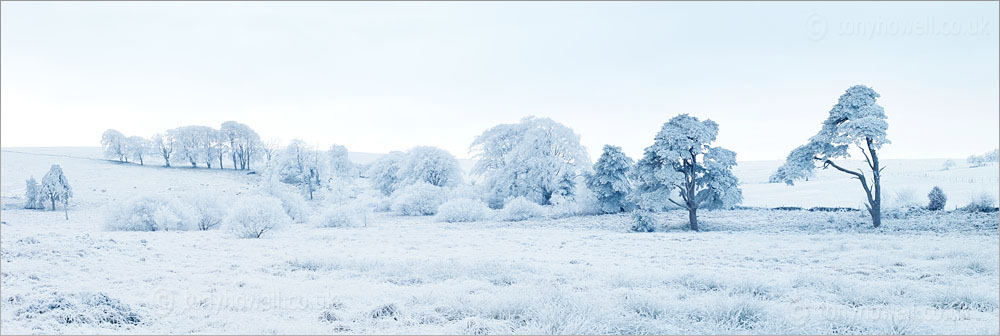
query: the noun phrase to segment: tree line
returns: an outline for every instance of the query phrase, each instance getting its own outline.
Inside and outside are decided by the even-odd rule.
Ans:
[[[102,134],[101,142],[105,157],[126,163],[132,161],[144,166],[144,159],[148,154],[162,158],[165,167],[171,167],[171,161],[187,163],[194,167],[203,163],[209,169],[217,162],[218,169],[224,169],[226,159],[231,159],[232,169],[241,170],[250,170],[255,161],[263,155],[269,158],[276,149],[273,142],[262,142],[260,136],[249,126],[233,121],[226,121],[217,129],[211,127],[194,125],[179,127],[155,134],[149,139],[139,136],[127,136],[117,130],[109,129]]]

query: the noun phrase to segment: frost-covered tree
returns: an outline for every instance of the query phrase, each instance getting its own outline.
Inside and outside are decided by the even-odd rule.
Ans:
[[[133,162],[137,162],[144,166],[144,158],[145,154],[151,152],[152,145],[150,141],[140,136],[131,136],[127,138],[127,149],[128,155],[132,158]]]
[[[1000,162],[1000,149],[995,149],[991,151],[984,154],[984,161],[989,162]]]
[[[186,126],[173,129],[166,132],[172,135],[176,142],[177,155],[183,157],[190,163],[192,167],[197,167],[197,162],[208,162],[210,167],[210,163],[215,159],[215,153],[211,149],[212,138],[216,136],[216,131],[210,127],[204,126]]]
[[[212,168],[212,163],[218,159],[219,159],[219,168],[222,169],[222,153],[225,149],[224,141],[219,130],[214,129],[210,127],[205,127],[201,129],[202,138],[199,158],[200,157],[205,163],[207,168]]]
[[[492,127],[476,137],[469,149],[478,160],[472,172],[483,177],[485,186],[489,193],[488,198],[491,206],[498,207],[508,198],[522,196],[538,204],[550,204],[552,196],[556,194],[560,188],[560,184],[566,176],[579,176],[589,168],[589,158],[585,149],[580,143],[580,137],[569,128],[548,118],[527,117],[515,124],[503,124]]]
[[[66,214],[66,218],[68,221],[68,204],[69,200],[73,195],[72,189],[63,171],[59,165],[52,165],[48,173],[43,178],[41,183],[40,192],[43,202],[50,202],[53,212],[56,206],[56,202],[63,203]]]
[[[683,113],[666,122],[655,137],[653,145],[646,148],[642,159],[637,162],[634,173],[638,186],[634,197],[641,208],[648,210],[661,209],[669,202],[688,211],[690,228],[697,231],[697,209],[702,208],[720,208],[735,205],[742,201],[742,194],[732,169],[736,164],[736,153],[727,149],[710,145],[715,141],[718,134],[718,124],[711,120],[701,120]],[[676,201],[672,194],[680,197]]]
[[[881,96],[871,88],[861,85],[856,85],[848,89],[840,96],[836,105],[832,108],[819,133],[812,137],[808,143],[793,150],[787,158],[785,163],[772,178],[779,178],[791,186],[796,180],[808,175],[819,165],[824,169],[832,167],[859,180],[866,194],[867,200],[866,207],[872,218],[874,227],[879,227],[881,223],[881,173],[885,166],[880,166],[877,152],[882,146],[890,143],[886,136],[888,125],[883,107],[877,104],[876,99]],[[848,151],[852,145],[856,146],[864,156],[867,164],[866,170],[871,173],[870,181],[864,170],[850,170],[835,163],[833,159],[850,157]]]
[[[323,170],[321,156],[318,151],[308,147],[302,140],[294,139],[279,153],[275,159],[273,167],[276,171],[281,182],[294,185],[309,195],[309,199],[313,199],[314,193],[319,188],[321,180],[321,173]]]
[[[457,160],[452,154],[442,149],[429,146],[418,146],[409,150],[401,163],[398,173],[398,182],[402,186],[410,185],[419,182],[425,182],[434,186],[441,187],[452,187],[462,183],[462,174],[461,169]]]
[[[394,192],[398,185],[399,180],[398,173],[403,162],[406,158],[406,154],[399,151],[394,151],[380,157],[371,163],[366,173],[371,180],[371,186],[380,191],[385,195],[390,195]]]
[[[280,141],[276,139],[271,139],[266,141],[262,141],[261,144],[260,149],[265,158],[265,162],[269,162],[276,153],[281,149],[280,145]]]
[[[944,162],[942,166],[943,168],[943,170],[949,170],[949,169],[954,167],[957,166],[957,165],[954,160],[950,160],[950,159]]]
[[[27,209],[44,209],[45,206],[43,198],[41,194],[41,188],[33,176],[26,181],[25,199],[24,208]]]
[[[111,159],[116,159],[120,162],[127,162],[128,158],[127,145],[127,137],[119,131],[112,129],[107,129],[102,135],[101,143],[103,148],[105,157]]]
[[[227,121],[221,125],[220,131],[228,145],[228,149],[232,157],[234,169],[246,170],[251,169],[251,165],[256,153],[260,152],[261,141],[259,135],[248,126],[234,121]]]
[[[606,213],[615,213],[629,211],[631,207],[628,196],[632,189],[629,174],[634,163],[622,150],[620,146],[604,145],[602,154],[593,167],[593,173],[588,175],[586,179],[587,187],[593,192],[599,203],[602,211]]]
[[[176,142],[172,135],[168,132],[166,133],[158,133],[153,136],[152,141],[152,147],[155,148],[156,152],[163,158],[165,167],[170,167],[170,159],[173,153],[176,146]]]
[[[345,146],[333,144],[328,151],[330,172],[332,178],[340,178],[355,177],[355,167],[348,157],[348,151]]]
[[[979,167],[984,165],[985,161],[984,157],[982,156],[976,155],[972,155],[967,158],[967,163],[968,163],[970,167]]]
[[[934,186],[928,195],[929,202],[928,209],[933,211],[940,210],[944,209],[947,201],[947,197],[939,186]]]

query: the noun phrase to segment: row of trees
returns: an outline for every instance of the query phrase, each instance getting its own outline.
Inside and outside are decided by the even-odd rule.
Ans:
[[[171,167],[171,160],[189,163],[193,167],[197,167],[201,162],[211,169],[214,162],[218,162],[218,169],[224,169],[225,158],[231,159],[233,169],[249,170],[255,161],[260,159],[261,153],[269,160],[276,147],[276,143],[272,142],[264,143],[256,132],[248,126],[234,121],[227,121],[218,129],[206,126],[187,126],[175,128],[154,135],[149,139],[138,136],[126,136],[117,130],[109,129],[103,133],[101,142],[105,157],[123,162],[137,162],[143,166],[145,155],[155,155],[162,158],[166,167]]]
[[[972,155],[967,158],[967,162],[970,167],[980,167],[988,165],[988,164],[1000,162],[1000,149],[993,149],[995,150],[986,153],[982,155]]]
[[[73,194],[72,188],[60,165],[52,165],[49,170],[44,176],[40,185],[37,182],[33,176],[26,181],[25,201],[24,206],[25,209],[39,209],[44,210],[48,203],[50,206],[50,210],[55,211],[57,203],[62,203],[64,207],[66,219],[68,220],[68,203]]]

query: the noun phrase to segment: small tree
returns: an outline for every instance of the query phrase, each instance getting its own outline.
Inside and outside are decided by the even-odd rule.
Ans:
[[[593,192],[599,203],[603,212],[608,213],[613,213],[629,211],[631,207],[628,197],[632,189],[629,174],[633,165],[634,161],[625,154],[619,146],[605,145],[602,154],[593,167],[594,172],[586,177],[587,187]]]
[[[349,152],[345,146],[333,144],[328,150],[329,158],[329,166],[332,179],[333,178],[339,178],[356,177],[354,164],[350,160],[348,156]]]
[[[736,153],[724,148],[711,146],[718,134],[718,124],[710,120],[703,121],[683,113],[666,122],[656,137],[653,145],[645,149],[644,157],[636,164],[635,176],[639,183],[638,190],[638,203],[643,209],[651,210],[665,206],[667,201],[689,211],[689,225],[692,230],[698,231],[697,210],[701,207],[719,208],[737,204],[742,201],[742,194],[737,179],[731,170],[736,164]],[[670,194],[676,191],[680,201],[672,199]]]
[[[943,166],[943,170],[949,170],[949,169],[954,167],[957,166],[957,165],[954,160],[949,159],[944,162],[942,168]]]
[[[947,201],[947,198],[942,189],[937,186],[934,186],[928,195],[929,202],[928,207],[929,210],[935,211],[944,209]]]
[[[281,182],[298,186],[302,190],[309,195],[309,200],[313,199],[313,193],[320,187],[320,174],[323,169],[318,151],[306,147],[306,145],[302,140],[294,139],[289,144],[282,152],[278,154],[272,168],[277,170],[278,177]]]
[[[24,208],[27,209],[44,209],[45,204],[44,203],[39,184],[38,184],[33,176],[26,181],[25,199]]]
[[[72,189],[60,166],[58,165],[52,165],[49,172],[43,177],[41,187],[41,194],[44,201],[49,201],[53,212],[56,206],[56,202],[63,202],[66,218],[68,221],[68,201],[73,196]]]
[[[458,185],[462,182],[462,174],[461,169],[457,160],[452,154],[442,149],[429,146],[419,146],[413,148],[407,152],[405,159],[401,162],[398,174],[399,182],[402,187],[420,182],[425,182],[438,187],[450,187]]]
[[[127,138],[127,143],[128,155],[132,157],[133,162],[138,162],[142,165],[144,165],[144,154],[151,152],[151,145],[150,141],[142,137],[138,136],[132,136]]]
[[[403,162],[406,158],[406,154],[399,151],[394,151],[380,157],[370,164],[366,174],[371,178],[371,186],[380,191],[385,195],[390,195],[395,191],[399,184],[399,179],[398,172]]]
[[[153,136],[152,141],[152,145],[156,150],[159,155],[163,158],[165,167],[170,167],[170,158],[174,150],[176,143],[175,139],[173,137],[170,133],[162,134],[158,133]]]
[[[856,85],[846,90],[831,110],[819,133],[811,138],[808,143],[793,150],[786,159],[786,163],[773,175],[772,179],[782,180],[792,186],[794,181],[809,175],[818,163],[824,169],[832,167],[859,180],[867,196],[866,207],[872,218],[874,227],[879,227],[881,223],[881,172],[886,167],[880,166],[877,152],[883,145],[891,143],[886,136],[888,125],[883,107],[877,104],[876,99],[881,96],[868,86]],[[863,170],[854,171],[836,164],[833,159],[850,157],[848,151],[851,145],[855,145],[865,157],[867,168],[871,173],[870,181]]]
[[[127,137],[118,131],[113,129],[108,129],[103,133],[101,142],[104,152],[105,157],[112,159],[116,159],[120,162],[127,162]]]

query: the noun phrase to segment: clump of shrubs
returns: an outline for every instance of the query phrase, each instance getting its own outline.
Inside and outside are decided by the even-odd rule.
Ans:
[[[260,238],[264,233],[272,231],[291,222],[291,218],[287,215],[281,205],[281,202],[274,198],[262,196],[244,198],[238,201],[229,211],[222,223],[223,228],[238,237],[243,238]]]
[[[112,231],[158,231],[189,230],[195,227],[199,221],[199,217],[197,211],[187,204],[160,196],[140,196],[126,201],[111,210],[105,219],[105,229]]]
[[[655,231],[656,221],[651,211],[638,209],[633,211],[632,212],[632,226],[630,227],[630,231],[635,232],[651,232]]]
[[[967,211],[974,212],[987,212],[996,211],[996,204],[994,198],[990,194],[986,193],[980,193],[973,197],[972,201],[967,205],[963,209]]]
[[[944,193],[942,189],[935,185],[929,193],[928,196],[929,201],[928,206],[928,210],[935,211],[942,210],[945,206],[947,201],[947,197]]]
[[[293,221],[297,223],[305,223],[311,212],[308,204],[300,193],[294,191],[275,188],[270,191],[270,195],[280,201],[281,207],[287,216]]]
[[[334,205],[326,208],[319,217],[318,226],[321,227],[354,227],[363,225],[364,215],[359,209],[349,206],[343,205]]]
[[[464,198],[450,200],[442,204],[437,211],[436,220],[446,222],[472,222],[484,220],[488,217],[490,210],[488,206],[484,202],[477,200]]]
[[[417,216],[432,215],[436,214],[438,207],[446,201],[447,197],[447,191],[441,187],[435,186],[425,182],[418,182],[413,184],[406,186],[394,193],[391,205],[391,210],[398,214],[408,216]]]
[[[502,218],[507,221],[521,221],[529,219],[542,217],[544,215],[544,211],[541,206],[522,197],[517,197],[507,201],[501,211],[502,213]]]

